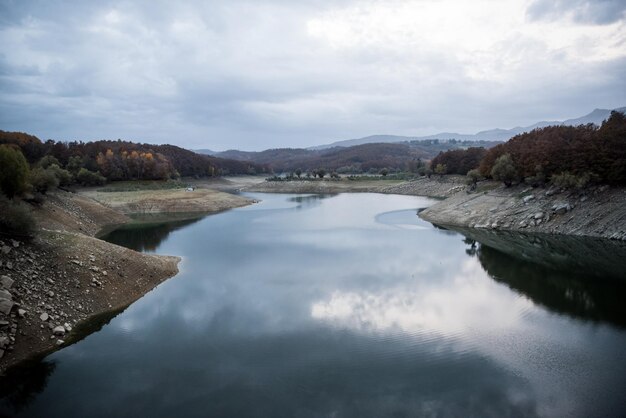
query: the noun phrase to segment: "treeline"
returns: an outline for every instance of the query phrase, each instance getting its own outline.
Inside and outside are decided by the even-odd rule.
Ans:
[[[276,173],[293,172],[300,170],[304,172],[311,172],[322,167],[329,172],[344,173],[377,173],[384,168],[392,172],[410,171],[419,165],[419,161],[430,158],[429,153],[404,143],[374,143],[347,147],[338,147],[321,150],[293,149],[287,148],[266,150],[259,152],[248,152],[233,150],[222,152],[220,156],[258,163],[268,166]]]
[[[400,143],[375,143],[344,147],[336,147],[318,150],[285,148],[277,149],[271,149],[259,152],[248,152],[236,150],[226,151],[216,154],[221,157],[253,162],[269,166],[277,173],[293,172],[298,169],[307,172],[322,167],[329,171],[344,174],[376,173],[383,169],[393,172],[407,172],[416,173],[422,161],[430,160],[439,153],[451,149],[461,149],[466,148],[468,143],[488,147],[496,145],[496,142],[481,141],[477,143],[466,141],[455,141],[424,140]]]
[[[431,166],[434,168],[443,166],[446,174],[456,174],[465,175],[470,170],[478,167],[487,152],[486,148],[478,147],[471,147],[465,150],[454,150],[443,152],[436,156],[431,162]]]
[[[455,150],[442,153],[432,160],[431,165],[436,172],[443,174],[466,174],[471,170],[474,177],[479,175],[500,180],[509,185],[515,182],[525,181],[531,184],[536,184],[555,181],[565,186],[584,185],[593,182],[621,185],[626,185],[626,116],[620,112],[613,111],[608,119],[599,127],[592,124],[576,126],[549,126],[518,135],[488,150],[472,148],[465,150]]]
[[[155,180],[173,178],[184,176],[206,177],[227,174],[265,173],[269,168],[259,164],[206,156],[172,145],[162,145],[142,144],[119,140],[115,141],[105,140],[86,142],[79,141],[65,142],[49,140],[44,142],[34,136],[23,133],[0,131],[0,144],[14,144],[21,150],[29,164],[34,165],[46,156],[55,158],[59,167],[67,170],[74,175],[82,169],[99,174],[107,180]]]

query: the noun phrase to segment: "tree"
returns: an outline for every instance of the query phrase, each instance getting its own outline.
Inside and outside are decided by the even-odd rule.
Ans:
[[[297,168],[295,171],[295,173],[299,179],[301,177],[302,171],[300,168]]]
[[[101,185],[106,182],[106,178],[102,176],[99,172],[93,172],[88,170],[84,168],[81,168],[77,176],[77,181],[86,186]]]
[[[441,164],[441,163],[436,165],[434,172],[439,175],[442,176],[447,173],[447,168],[445,164]]]
[[[60,166],[60,161],[59,163],[58,159],[51,155],[47,155],[42,158],[41,158],[37,164],[40,168],[46,169],[50,166],[54,164],[55,165]]]
[[[7,197],[11,198],[16,195],[20,195],[26,191],[28,187],[29,166],[24,156],[21,151],[13,146],[7,145],[0,145],[0,189]]]
[[[467,172],[467,181],[469,186],[470,184],[470,190],[472,190],[476,189],[477,182],[481,180],[482,180],[482,175],[481,175],[479,170],[477,169],[472,169]]]
[[[510,154],[507,153],[497,158],[493,167],[491,171],[491,175],[495,180],[502,181],[506,187],[510,187],[513,181],[517,179],[517,170],[514,164]]]
[[[388,173],[389,172],[387,168],[382,168],[384,169],[381,169],[379,173],[384,177],[386,177]]]
[[[326,170],[322,168],[319,168],[316,172],[318,177],[321,179],[326,175]]]
[[[74,175],[76,175],[83,166],[83,160],[81,157],[77,156],[73,156],[69,158],[68,163],[66,167],[67,170]]]
[[[59,186],[59,179],[55,175],[54,171],[49,169],[44,169],[40,167],[36,167],[31,171],[30,176],[30,182],[35,190],[36,191],[42,194],[46,194],[47,191],[55,188]]]

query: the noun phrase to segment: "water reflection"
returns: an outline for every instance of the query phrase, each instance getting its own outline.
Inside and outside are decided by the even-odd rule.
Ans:
[[[138,219],[134,222],[120,227],[102,236],[101,238],[114,244],[121,245],[136,251],[147,252],[154,252],[159,246],[172,232],[200,221],[201,217],[173,221],[171,220],[158,220],[147,218]]]
[[[254,194],[263,203],[209,217],[165,236],[155,251],[184,256],[180,274],[140,299],[99,331],[45,359],[57,365],[44,387],[16,416],[270,416],[274,417],[361,416],[613,416],[624,410],[626,336],[606,289],[589,289],[587,283],[572,285],[565,276],[542,287],[547,267],[488,248],[484,240],[450,231],[441,233],[414,215],[430,201],[416,197],[361,194],[309,199],[303,196]],[[594,306],[566,305],[559,294],[572,294],[571,288],[582,289]],[[142,231],[134,238],[128,230],[127,243],[136,246]],[[626,291],[618,285],[613,291],[623,298]],[[528,288],[524,277],[535,277]]]
[[[464,230],[464,234],[472,234],[473,238],[466,237],[464,241],[468,246],[466,253],[471,256],[476,255],[485,271],[496,281],[507,284],[510,288],[530,298],[534,303],[544,306],[552,311],[579,319],[597,322],[604,322],[626,328],[626,306],[623,302],[623,298],[626,293],[626,246],[619,242],[597,239],[581,239],[577,237],[553,237],[514,233]],[[477,242],[483,243],[477,246]]]

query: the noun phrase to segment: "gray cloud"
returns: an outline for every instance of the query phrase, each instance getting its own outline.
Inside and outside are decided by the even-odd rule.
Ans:
[[[27,131],[46,139],[89,139],[112,138],[174,143],[189,147],[261,149],[282,146],[305,146],[377,133],[416,135],[445,131],[472,132],[497,126],[510,127],[547,119],[575,117],[596,107],[619,107],[626,103],[624,29],[605,26],[593,35],[571,23],[545,22],[554,10],[539,1],[523,5],[532,23],[524,23],[524,16],[491,16],[490,10],[462,9],[466,3],[427,2],[316,1],[293,2],[284,0],[174,3],[163,1],[145,3],[109,0],[100,2],[5,1],[0,4],[0,129]],[[581,1],[578,8],[565,10],[566,14],[586,7]],[[596,13],[595,22],[605,22],[596,8]]]
[[[527,10],[528,17],[532,19],[545,20],[556,20],[569,18],[581,23],[589,23],[602,25],[616,22],[624,19],[626,12],[626,1],[622,0],[534,0],[529,6]]]

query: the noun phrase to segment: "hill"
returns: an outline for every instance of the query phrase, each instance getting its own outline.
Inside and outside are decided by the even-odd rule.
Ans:
[[[475,141],[441,141],[436,139],[430,140],[415,141],[396,143],[377,143],[365,144],[347,147],[336,147],[318,150],[291,148],[272,149],[259,152],[252,152],[233,150],[216,153],[218,157],[256,164],[278,172],[292,172],[298,169],[305,171],[310,171],[318,168],[345,173],[377,172],[383,168],[395,171],[412,171],[421,161],[430,160],[443,151],[454,149],[465,149],[471,146],[490,148],[498,144],[498,142]]]
[[[482,131],[475,134],[464,134],[449,132],[444,132],[432,135],[417,137],[411,137],[388,135],[375,135],[362,138],[338,141],[328,144],[311,147],[308,149],[319,150],[340,146],[351,146],[369,143],[391,143],[411,141],[437,139],[441,140],[452,139],[463,141],[506,141],[511,138],[522,133],[549,126],[576,126],[590,123],[600,126],[604,120],[608,119],[612,110],[610,109],[595,109],[589,114],[576,118],[560,121],[543,121],[524,127],[516,127],[509,129],[494,129]],[[622,112],[626,111],[626,107],[622,107],[614,110]]]
[[[44,142],[35,136],[19,132],[10,132],[0,131],[0,144],[13,144],[19,147],[29,163],[34,164],[45,156],[55,157],[60,167],[77,171],[81,168],[93,171],[98,171],[109,180],[158,179],[171,177],[177,174],[184,176],[212,176],[224,174],[248,174],[265,172],[267,168],[255,163],[216,157],[201,154],[173,145],[142,144],[119,140],[101,140],[90,142],[75,141],[67,142],[49,140]]]

